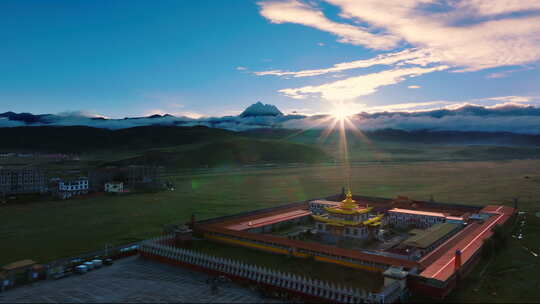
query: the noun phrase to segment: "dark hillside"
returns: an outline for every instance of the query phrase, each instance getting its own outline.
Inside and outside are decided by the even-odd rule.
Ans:
[[[26,150],[56,152],[77,152],[97,150],[120,150],[154,148],[189,144],[206,141],[218,138],[223,138],[236,136],[234,132],[218,129],[213,129],[205,127],[146,126],[117,130],[113,130],[79,126],[59,127],[43,126],[41,127],[26,127],[0,128],[1,149],[10,150]]]
[[[156,165],[179,168],[200,167],[223,167],[244,165],[262,163],[288,163],[295,162],[310,163],[328,160],[328,155],[318,148],[306,145],[281,141],[237,138],[213,141],[179,152],[163,150],[154,150],[146,152],[140,156],[111,163],[105,165],[129,165],[133,164]]]
[[[522,134],[506,132],[483,132],[461,131],[439,131],[427,130],[409,131],[393,129],[381,129],[379,130],[364,131],[363,134],[372,141],[381,142],[453,145],[487,145],[510,146],[540,146],[540,135],[530,134]],[[279,129],[254,129],[242,132],[244,136],[259,138],[286,139],[297,142],[314,143],[318,141],[323,131],[319,129],[303,130]],[[335,130],[325,142],[333,145],[339,136]],[[356,136],[349,136],[350,140],[355,141]]]

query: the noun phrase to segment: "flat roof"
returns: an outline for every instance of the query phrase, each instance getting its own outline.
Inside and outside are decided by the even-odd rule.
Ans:
[[[407,214],[420,215],[428,216],[441,217],[446,217],[445,213],[435,212],[421,211],[417,210],[405,209],[398,208],[394,208],[389,210],[388,211],[388,212],[403,213]]]
[[[232,225],[226,226],[224,228],[237,231],[247,230],[248,229],[261,227],[273,224],[284,221],[290,220],[301,217],[306,216],[311,214],[311,212],[307,210],[295,210],[261,218],[243,221]]]
[[[459,226],[458,224],[448,223],[440,223],[418,233],[402,242],[402,245],[415,247],[420,248],[426,248],[428,247],[454,230]]]
[[[446,216],[446,219],[449,220],[457,220],[461,221],[464,220],[463,217],[453,216]]]
[[[455,267],[454,263],[456,250],[460,250],[461,254],[462,264],[465,264],[481,247],[483,243],[483,240],[488,238],[493,234],[492,229],[494,226],[505,223],[514,212],[513,208],[505,206],[487,206],[485,209],[489,212],[495,214],[480,225],[473,225],[473,228],[469,230],[467,234],[462,236],[457,243],[453,244],[449,248],[445,248],[445,252],[436,260],[420,273],[422,277],[435,279],[441,281],[445,281],[452,276],[455,271]]]
[[[8,264],[3,266],[2,269],[7,271],[14,270],[21,268],[28,267],[33,265],[37,263],[36,262],[32,260],[28,259],[24,259],[26,260],[22,260]]]
[[[332,205],[336,206],[341,204],[341,202],[332,201],[326,200],[313,200],[309,202],[311,203],[315,203],[319,204]]]

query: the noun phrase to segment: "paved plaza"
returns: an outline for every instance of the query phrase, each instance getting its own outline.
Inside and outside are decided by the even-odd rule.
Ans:
[[[62,279],[42,281],[0,293],[0,303],[60,303],[64,302],[75,303],[103,303],[120,302],[124,303],[153,302],[165,302],[240,303],[275,303],[279,300],[264,298],[257,292],[230,282],[219,285],[218,290],[213,292],[211,286],[207,281],[211,277],[205,274],[163,264],[136,257],[132,257],[117,261],[113,266],[105,266],[82,275],[75,274]]]

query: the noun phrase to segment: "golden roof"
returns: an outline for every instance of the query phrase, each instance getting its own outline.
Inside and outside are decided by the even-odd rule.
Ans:
[[[349,189],[346,195],[346,199],[342,201],[341,207],[345,209],[353,209],[357,207],[356,201],[354,200],[353,199],[351,190]]]
[[[324,223],[336,226],[358,226],[362,225],[362,222],[358,222],[345,220],[335,219],[331,219],[324,217],[316,215],[312,215],[312,218],[317,221],[324,222]]]
[[[346,195],[346,197],[341,203],[339,207],[331,207],[325,208],[325,210],[331,213],[336,213],[349,215],[356,214],[361,214],[369,212],[372,208],[366,206],[366,208],[359,208],[359,207],[356,202],[353,198],[351,190],[349,189]]]

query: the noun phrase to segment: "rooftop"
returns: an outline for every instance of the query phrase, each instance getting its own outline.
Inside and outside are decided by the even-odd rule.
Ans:
[[[447,216],[443,213],[437,212],[433,212],[414,210],[397,208],[393,208],[388,211],[389,212],[402,213],[414,215],[420,215],[438,217],[445,217]]]
[[[3,266],[2,269],[6,271],[14,270],[18,269],[35,265],[36,263],[35,261],[27,259],[23,260],[22,260],[8,264]]]
[[[425,230],[421,231],[416,231],[417,233],[403,242],[402,245],[420,248],[426,248],[430,246],[434,243],[442,238],[457,228],[459,224],[445,223],[440,223],[433,226]]]
[[[232,230],[238,231],[265,226],[273,224],[284,221],[306,216],[311,214],[311,212],[307,210],[299,209],[301,210],[295,210],[282,213],[275,215],[260,218],[256,219],[243,221],[232,225],[226,226],[225,228]]]
[[[453,243],[449,248],[447,248],[441,256],[428,266],[419,275],[426,278],[430,278],[445,282],[455,272],[454,263],[456,250],[460,249],[461,253],[462,264],[465,264],[481,247],[483,243],[483,240],[488,238],[493,234],[492,229],[494,226],[502,224],[506,222],[514,212],[513,208],[505,206],[486,206],[483,211],[495,214],[481,224],[475,224],[468,233],[462,236],[457,243]]]

